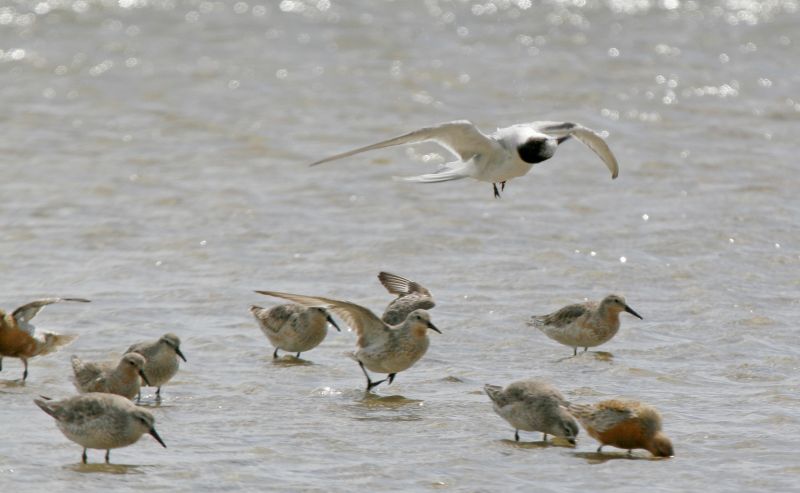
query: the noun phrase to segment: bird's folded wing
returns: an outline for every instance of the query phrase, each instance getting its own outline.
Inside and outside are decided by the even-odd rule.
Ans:
[[[478,154],[486,154],[495,149],[496,143],[484,134],[474,125],[468,121],[454,121],[416,130],[400,136],[324,158],[310,164],[312,166],[347,157],[363,152],[397,145],[417,143],[428,141],[434,141],[446,148],[459,157],[463,162]]]
[[[372,312],[366,308],[350,302],[321,297],[308,296],[270,291],[256,291],[257,293],[286,299],[307,306],[319,306],[324,307],[343,319],[347,325],[354,329],[359,336],[359,344],[364,346],[378,338],[387,337],[390,329]]]
[[[613,428],[620,423],[637,416],[632,410],[621,407],[617,408],[613,408],[605,406],[596,406],[576,404],[569,404],[568,411],[581,421],[584,425],[592,428],[601,433]]]
[[[536,318],[540,324],[561,327],[569,325],[589,311],[589,307],[585,304],[572,304],[564,307],[553,313]]]

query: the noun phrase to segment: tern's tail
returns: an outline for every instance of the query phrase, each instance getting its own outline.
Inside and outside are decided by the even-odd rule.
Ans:
[[[473,158],[466,162],[456,162],[448,163],[434,173],[426,174],[411,177],[399,178],[405,181],[424,183],[434,183],[462,179],[471,176],[473,164]]]

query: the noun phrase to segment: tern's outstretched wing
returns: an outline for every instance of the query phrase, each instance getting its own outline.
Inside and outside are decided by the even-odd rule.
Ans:
[[[358,346],[365,347],[379,340],[383,340],[388,337],[391,329],[384,322],[368,309],[354,303],[326,298],[270,291],[256,291],[256,293],[282,298],[307,306],[323,306],[344,320],[358,335]]]
[[[612,179],[617,178],[619,171],[618,163],[615,157],[605,141],[598,133],[588,128],[578,124],[567,122],[534,122],[529,124],[539,132],[558,138],[563,138],[571,136],[575,138],[586,145],[602,159],[612,174]]]
[[[428,141],[434,141],[446,148],[462,160],[466,161],[478,154],[486,154],[496,149],[498,144],[480,131],[472,122],[462,120],[440,124],[435,126],[422,128],[397,137],[373,144],[324,158],[310,164],[313,166],[368,151],[397,145],[417,143]]]

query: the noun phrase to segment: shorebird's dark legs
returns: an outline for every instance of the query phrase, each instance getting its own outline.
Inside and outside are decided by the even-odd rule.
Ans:
[[[82,458],[82,462],[83,464],[87,464],[87,449],[85,448],[83,449]]]
[[[520,438],[519,437],[518,430],[515,430],[515,441],[519,442]]]
[[[367,380],[367,388],[366,390],[368,391],[386,381],[388,379],[384,379],[379,381],[373,382],[370,378],[362,362],[358,361],[359,365],[363,372]]]
[[[273,358],[275,359],[278,358],[278,348],[276,348],[273,354]]]
[[[107,449],[105,456],[105,463],[108,464],[110,463],[110,449]]]
[[[494,197],[498,199],[501,198],[500,192],[499,192],[497,188],[496,183],[491,184],[493,185]]]

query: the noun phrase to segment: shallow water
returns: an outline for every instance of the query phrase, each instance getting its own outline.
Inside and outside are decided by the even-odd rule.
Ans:
[[[327,490],[562,491],[790,490],[800,481],[794,441],[800,432],[800,362],[795,323],[800,303],[796,135],[800,118],[800,18],[798,1],[609,0],[448,2],[288,1],[263,3],[172,0],[17,0],[0,5],[0,162],[2,166],[1,306],[7,310],[41,296],[88,296],[93,304],[50,306],[35,319],[39,328],[80,335],[66,350],[31,361],[29,381],[20,386],[21,363],[6,358],[0,378],[0,484],[16,491],[86,489],[217,491],[221,489]],[[438,301],[430,351],[419,363],[373,395],[364,395],[362,373],[345,355],[354,345],[354,333],[332,333],[320,347],[303,355],[306,364],[275,360],[247,307],[276,303],[251,291],[268,289],[345,298],[381,310],[390,299],[374,276],[382,269],[408,276],[431,288]],[[80,465],[80,452],[31,401],[36,395],[70,396],[69,356],[115,359],[129,344],[167,332],[179,333],[188,360],[153,411],[167,450],[150,438],[111,453],[113,465]],[[380,151],[309,169],[311,160],[436,122],[467,118],[486,130],[528,120],[572,120],[606,132],[622,169],[616,182],[592,152],[577,142],[565,143],[554,158],[508,184],[503,200],[493,200],[490,185],[467,180],[428,186],[393,181],[391,177],[422,173],[442,161],[434,145]],[[549,379],[576,403],[621,396],[641,399],[660,408],[678,456],[670,460],[628,460],[621,450],[595,455],[596,443],[583,433],[576,448],[512,442],[513,430],[494,413],[481,387],[533,376]],[[596,353],[565,359],[572,351],[524,325],[528,316],[612,292],[622,292],[645,321],[625,316],[620,333]],[[522,439],[539,443],[542,435],[525,433]],[[102,462],[103,452],[92,451],[89,461]]]

